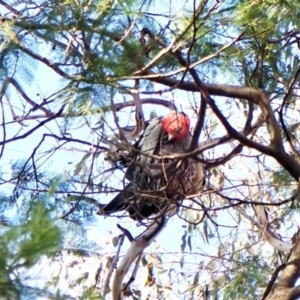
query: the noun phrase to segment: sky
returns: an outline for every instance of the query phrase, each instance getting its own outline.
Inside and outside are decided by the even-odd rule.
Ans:
[[[105,217],[97,216],[95,223],[84,224],[84,229],[86,230],[88,239],[95,242],[101,247],[110,251],[116,250],[110,243],[113,237],[118,236],[120,233],[115,224],[120,223],[135,236],[142,232],[143,228],[127,220],[121,221],[117,218],[113,217]],[[144,251],[147,253],[163,253],[170,252],[175,254],[168,255],[171,262],[178,260],[181,254],[182,237],[186,230],[186,223],[175,215],[168,223],[166,228],[162,231],[156,240],[149,248]],[[8,144],[5,148],[4,154],[2,158],[2,170],[8,179],[11,172],[10,163],[17,159],[27,159],[32,152],[33,146],[37,145],[43,133],[54,133],[60,136],[59,125],[55,122],[50,122],[47,126],[40,129],[24,139]],[[59,77],[51,71],[39,64],[36,81],[31,86],[28,95],[34,100],[40,97],[36,94],[46,97],[56,91],[59,84]],[[65,170],[73,172],[77,162],[82,158],[84,153],[75,151],[57,151],[55,155],[50,158],[51,164],[47,161],[44,165],[49,172],[59,173]],[[188,103],[184,100],[187,94],[180,92],[166,94],[161,98],[173,100],[188,113],[190,108]],[[203,251],[203,255],[215,251],[214,244],[209,245],[203,240],[199,249],[199,241],[192,240],[193,250],[199,252]],[[32,271],[39,275],[45,271],[47,273],[55,273],[59,267],[60,263],[51,264],[52,271],[49,272],[46,261],[41,261],[39,266]],[[86,137],[86,140],[90,140],[92,133],[85,127],[74,130],[73,137]],[[83,272],[88,268],[92,274],[94,269],[89,269],[90,262],[98,259],[93,257],[86,261],[82,261],[82,266],[77,265],[73,268],[78,268],[77,272]],[[19,133],[20,127],[18,123],[13,123],[9,128],[7,139]],[[53,139],[48,139],[38,152],[43,153],[43,151],[50,149],[56,146],[56,141]],[[18,95],[11,94],[11,98],[16,112],[21,109]],[[31,128],[32,124],[36,125],[39,121],[25,121],[22,129],[25,133]],[[191,256],[185,256],[186,264],[195,264],[195,257]],[[163,115],[168,111],[164,108],[156,108],[157,116]],[[101,196],[101,203],[108,202],[113,196],[109,195],[105,197]],[[144,107],[145,117],[153,108],[153,106],[149,105]],[[70,234],[66,241],[67,246],[74,238],[74,232]],[[73,258],[66,255],[64,264],[65,268]],[[123,253],[130,246],[127,240],[122,247]],[[63,279],[56,288],[65,287],[65,282]],[[36,276],[34,282],[39,285],[42,282]],[[72,291],[65,291],[74,295],[79,291],[75,289]],[[11,214],[15,213],[17,217],[18,212],[14,210]],[[162,87],[158,85],[154,86],[158,89]],[[168,261],[166,253],[163,257]],[[7,106],[6,114],[10,113]],[[127,118],[127,112],[122,115]],[[66,275],[64,277],[70,279],[70,276]],[[68,274],[68,268],[64,271]],[[79,235],[81,231],[76,231]],[[188,245],[185,250],[188,251]],[[92,282],[90,278],[88,282]]]
[[[38,143],[44,133],[53,133],[60,135],[59,125],[56,121],[48,124],[24,139],[6,145],[1,162],[1,169],[5,179],[9,179],[11,172],[11,162],[20,159],[28,159],[33,149]],[[115,251],[116,249],[109,244],[114,236],[118,236],[120,232],[116,225],[120,221],[114,217],[106,217],[96,216],[96,222],[84,225],[89,240],[96,242],[100,246]],[[164,231],[161,232],[156,242],[146,249],[146,253],[161,251],[159,252],[174,251],[180,253],[181,239],[177,237],[183,235],[185,230],[185,223],[175,216],[168,224]],[[37,76],[34,82],[27,91],[29,97],[34,100],[47,97],[56,91],[60,84],[59,77],[52,71],[39,64],[37,72]],[[83,153],[75,151],[59,151],[44,164],[49,172],[59,173],[64,170],[73,171],[77,162],[82,158]],[[51,263],[50,272],[47,264],[47,260],[42,260],[38,266],[33,271],[34,280],[29,281],[29,283],[41,285],[43,281],[39,277],[44,271],[46,275],[53,274],[60,268],[60,262]],[[39,123],[37,119],[22,122],[22,126],[15,122],[8,126],[7,139],[11,138],[17,134],[23,134]],[[142,227],[137,227],[134,223],[124,220],[121,224],[132,232],[131,233],[135,236],[143,231]],[[92,269],[90,269],[90,262],[98,258],[93,257],[86,261],[82,261],[82,266],[76,265],[79,268],[74,270],[79,273],[89,269],[91,274],[94,272],[95,262]],[[20,105],[19,96],[12,92],[10,96],[16,115],[24,109]],[[84,128],[74,130],[74,137],[78,136],[83,137],[84,135],[88,141],[91,137],[91,133],[88,129]],[[58,145],[54,139],[48,139],[38,152],[43,154],[43,152]],[[63,265],[66,267],[73,258],[65,254]],[[186,106],[181,97],[176,95],[176,99],[182,108]],[[66,246],[75,238],[72,231],[66,241]],[[157,115],[164,115],[167,111],[165,108],[157,109]],[[18,218],[18,210],[13,210],[7,215]],[[150,104],[144,109],[146,117],[148,112],[154,108]],[[107,202],[114,196],[108,195],[105,200],[101,197],[101,202]],[[9,108],[6,104],[5,114],[8,119],[10,115]],[[127,240],[122,247],[122,251],[126,251],[129,244]],[[77,288],[65,292],[75,295],[78,291]],[[63,279],[57,287],[57,288],[65,287],[65,282]],[[8,188],[6,184],[0,187],[6,191],[14,186]],[[173,99],[173,95],[169,94],[161,98],[166,98]],[[0,140],[4,137],[0,133]],[[67,275],[69,266],[65,270]],[[70,279],[70,276],[66,275],[64,277]],[[178,257],[178,254],[174,254],[173,257]],[[173,237],[176,232],[176,238]],[[125,112],[124,116],[128,116]],[[80,231],[76,232],[80,235]],[[88,282],[92,282],[90,278]]]
[[[182,237],[186,230],[186,223],[175,215],[168,223],[167,227],[162,231],[154,243],[149,246],[145,251],[147,253],[161,253],[171,252],[174,254],[163,255],[166,262],[164,266],[170,265],[181,256]],[[1,161],[1,168],[5,176],[9,177],[11,171],[10,162],[22,158],[28,158],[34,145],[36,145],[43,133],[54,133],[60,135],[59,124],[53,121],[25,139],[8,144],[5,148],[4,155]],[[121,233],[115,225],[121,221],[114,217],[106,217],[96,216],[96,222],[83,225],[89,240],[94,241],[107,251],[106,256],[117,249],[110,244],[111,239]],[[61,85],[60,78],[52,71],[40,64],[36,71],[37,76],[32,84],[26,90],[31,99],[40,101],[57,90],[57,87]],[[51,166],[47,161],[44,165],[50,171],[61,173],[64,170],[73,171],[77,162],[82,158],[83,153],[75,151],[58,151],[51,159]],[[192,251],[197,252],[197,255],[184,255],[187,264],[190,263],[194,268],[199,262],[199,253],[203,253],[203,261],[206,254],[217,256],[218,249],[216,247],[217,242],[212,239],[208,245],[204,238],[201,240],[196,240],[194,235]],[[174,93],[163,94],[163,98],[171,99],[188,113],[190,113],[188,102],[186,100],[186,93],[177,91]],[[99,258],[91,257],[91,259],[76,265],[76,272],[81,272],[90,271],[90,275],[95,272],[94,267],[97,266],[100,260]],[[251,171],[255,172],[250,161],[249,165],[242,165],[242,161],[236,160],[236,164],[240,164],[240,170],[237,174],[233,172],[229,175],[238,180],[247,179]],[[9,126],[8,137],[12,137],[17,133],[29,131],[33,123],[37,125],[38,121],[25,121],[22,128],[17,122]],[[135,236],[139,234],[143,229],[134,223],[124,219],[121,224],[126,228]],[[93,136],[89,129],[82,127],[75,130],[71,134],[85,138],[88,140]],[[20,105],[19,96],[12,92],[10,99],[16,112],[24,110]],[[58,145],[54,139],[49,139],[40,150],[42,152]],[[67,267],[74,258],[66,254],[64,260],[65,272],[73,271],[72,267]],[[225,220],[230,218],[231,225],[236,225],[233,218],[227,213],[219,216],[220,223],[225,223]],[[40,267],[34,270],[39,275],[44,271],[49,272],[49,269],[45,267],[46,262],[42,261]],[[218,155],[222,156],[231,147],[227,145],[218,148]],[[210,136],[219,136],[223,135],[225,131],[219,127]],[[243,117],[234,120],[237,127],[241,127],[244,121]],[[101,196],[101,203],[108,202],[113,196],[109,195],[105,197]],[[220,230],[225,237],[222,241],[226,241],[226,236],[231,231],[224,228]],[[157,108],[157,112],[158,116],[166,114],[166,109]],[[147,117],[148,112],[153,109],[150,105],[144,107],[145,115]],[[59,269],[60,263],[52,265],[53,273]],[[249,227],[247,222],[241,229],[246,234]],[[127,240],[122,247],[122,251],[125,252],[129,245]],[[67,238],[66,245],[75,237],[71,233]],[[224,76],[213,78],[218,82],[224,82]],[[5,115],[9,116],[10,112],[6,105]],[[223,108],[228,104],[222,98]],[[155,87],[158,91],[162,86],[155,84]],[[63,287],[66,283],[62,280],[59,286]],[[210,224],[213,235],[215,228]],[[260,251],[261,244],[259,244],[256,251]],[[76,294],[78,292],[75,288],[72,293]],[[0,132],[0,139],[3,138],[2,132]],[[199,231],[203,230],[201,223]],[[124,112],[123,117],[128,116]],[[209,154],[214,155],[213,153],[208,151]],[[177,264],[176,268],[181,269]],[[189,251],[188,246],[185,251]],[[80,229],[77,234],[80,235]]]
[[[168,223],[165,229],[160,233],[155,242],[146,249],[144,253],[165,253],[169,252],[174,254],[164,254],[165,268],[168,268],[168,262],[172,265],[182,257],[181,247],[182,243],[182,237],[186,230],[186,223],[175,215]],[[106,217],[96,216],[96,222],[83,225],[89,240],[95,242],[103,249],[107,250],[107,255],[116,250],[110,243],[113,237],[117,236],[121,233],[115,224],[120,223],[135,236],[142,232],[143,228],[125,219],[121,221],[117,218],[113,217]],[[4,156],[2,158],[2,170],[8,178],[10,174],[10,162],[16,159],[28,158],[32,151],[33,146],[37,145],[43,133],[53,133],[60,135],[60,126],[56,121],[48,124],[24,139],[8,144],[5,148]],[[95,272],[95,265],[101,264],[101,259],[93,257],[71,267],[69,265],[74,258],[67,253],[62,262],[51,263],[50,272],[47,266],[48,261],[41,261],[39,266],[32,271],[38,275],[45,271],[47,275],[56,273],[63,263],[64,279],[57,286],[57,288],[65,287],[65,280],[70,279],[78,272],[78,274],[83,273],[89,270],[90,276],[87,284],[93,282],[91,274]],[[33,100],[46,97],[55,92],[60,84],[59,77],[50,70],[41,65],[37,71],[38,76],[30,88],[28,94]],[[73,171],[77,163],[82,157],[84,153],[75,151],[57,151],[55,155],[50,158],[51,164],[47,161],[44,165],[48,169],[46,170],[60,173],[64,170]],[[205,255],[214,253],[217,255],[216,243],[212,239],[208,245],[204,238],[201,242],[192,237],[192,250],[198,254],[192,255],[183,255],[186,266],[190,265],[191,270],[199,264],[199,257],[203,257],[204,262]],[[186,98],[186,93],[179,92],[165,94],[162,98],[174,100],[176,104],[190,115],[190,108]],[[93,135],[87,127],[82,127],[70,132],[73,137],[80,136],[89,141]],[[44,144],[39,151],[41,153],[58,145],[54,139],[49,139]],[[19,133],[20,127],[18,123],[13,123],[9,128],[8,137],[12,137],[17,133]],[[18,95],[12,93],[11,98],[15,111],[21,110],[19,99]],[[36,125],[39,121],[25,121],[22,129],[25,133],[31,128],[32,124]],[[158,116],[166,114],[167,110],[164,108],[157,108],[156,111]],[[154,108],[150,105],[144,107],[145,117]],[[66,240],[66,245],[70,244],[74,238],[74,232],[73,231]],[[79,287],[72,290],[65,290],[66,293],[75,296],[78,291]],[[113,196],[109,195],[105,197],[101,196],[101,203],[108,202]],[[218,129],[211,134],[215,136],[224,134],[224,130]],[[121,251],[124,253],[129,246],[129,242],[125,241]],[[37,277],[32,281],[28,282],[39,285],[43,283]],[[225,147],[219,149],[220,153],[228,151]],[[155,87],[158,91],[162,87],[156,84]],[[175,264],[175,269],[179,270],[180,266]],[[123,113],[125,121],[127,117],[127,113]],[[212,233],[215,229],[210,224]],[[5,114],[9,114],[8,106]],[[242,124],[243,119],[236,122]],[[184,251],[189,251],[188,245]],[[80,229],[76,232],[80,235]],[[226,234],[225,228],[222,233]],[[108,117],[111,121],[112,122],[112,117]],[[183,290],[187,287],[182,287]]]

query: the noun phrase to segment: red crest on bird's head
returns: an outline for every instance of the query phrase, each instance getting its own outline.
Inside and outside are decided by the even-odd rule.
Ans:
[[[174,111],[172,111],[164,117],[162,118],[161,122],[162,130],[167,133],[168,133],[169,137],[169,140],[173,139],[179,141],[183,140],[188,136],[189,132],[190,124],[190,120],[188,116],[183,113]]]

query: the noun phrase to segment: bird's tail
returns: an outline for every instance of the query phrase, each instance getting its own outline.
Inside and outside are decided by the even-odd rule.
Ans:
[[[116,212],[121,211],[126,209],[128,205],[128,200],[132,195],[133,194],[131,185],[127,185],[123,191],[122,191],[115,197],[106,205],[102,208],[102,212],[104,215],[108,215]]]

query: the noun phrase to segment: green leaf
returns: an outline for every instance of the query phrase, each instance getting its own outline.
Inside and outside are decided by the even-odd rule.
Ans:
[[[85,163],[87,159],[91,156],[91,153],[88,153],[83,156],[83,157],[80,161],[80,162],[76,164],[74,172],[74,176],[78,175],[81,171],[83,171],[85,175],[87,169]]]
[[[189,250],[192,251],[191,237],[189,234],[187,242],[189,247]]]
[[[186,239],[187,233],[185,230],[185,232],[181,239],[182,241],[182,243],[180,247],[182,252],[184,252],[186,245]]]
[[[117,236],[115,237],[113,237],[112,242],[114,247],[116,247],[118,245],[119,241],[119,237]]]
[[[52,182],[50,186],[48,191],[48,195],[49,197],[53,196],[53,195],[55,192],[57,188],[62,181],[63,179],[61,175],[60,175],[56,177],[55,177]]]

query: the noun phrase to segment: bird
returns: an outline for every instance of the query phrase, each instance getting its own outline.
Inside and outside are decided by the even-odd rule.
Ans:
[[[176,209],[185,196],[201,191],[204,183],[204,169],[202,164],[193,158],[181,159],[176,159],[176,154],[184,153],[188,148],[191,142],[192,137],[190,133],[190,120],[188,116],[181,112],[171,111],[161,119],[156,117],[150,120],[139,140],[134,146],[135,151],[123,160],[123,164],[126,160],[127,169],[125,173],[125,177],[129,182],[121,192],[116,196],[106,205],[102,209],[101,214],[108,215],[120,211],[127,210],[131,218],[139,221],[159,213],[166,213],[172,208]],[[172,156],[167,159],[163,156]]]

